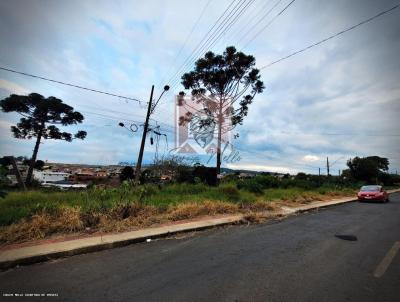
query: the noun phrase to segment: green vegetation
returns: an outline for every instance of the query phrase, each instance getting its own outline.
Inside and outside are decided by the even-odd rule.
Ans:
[[[253,203],[257,201],[292,200],[306,196],[316,199],[321,198],[326,194],[351,194],[355,191],[350,187],[334,185],[326,185],[313,188],[309,185],[305,186],[304,181],[288,180],[278,180],[270,176],[257,176],[257,177],[236,182],[231,181],[226,183],[222,183],[219,187],[211,187],[202,183],[194,184],[170,184],[161,186],[153,185],[146,185],[135,187],[126,182],[117,188],[103,188],[95,186],[85,191],[62,191],[46,189],[38,189],[25,192],[11,191],[5,197],[0,199],[0,225],[7,225],[17,222],[23,218],[29,218],[38,213],[55,213],[62,207],[79,208],[82,213],[106,213],[117,207],[135,204],[142,206],[152,206],[162,211],[174,206],[187,203],[202,203],[206,201],[216,201],[227,202],[240,205]]]
[[[37,93],[32,93],[28,95],[20,95],[12,94],[8,97],[0,100],[0,107],[3,112],[10,113],[15,112],[23,116],[15,126],[11,126],[11,131],[16,139],[27,139],[36,138],[35,145],[25,181],[27,186],[31,183],[34,167],[40,167],[45,162],[37,163],[37,156],[41,141],[49,139],[58,140],[62,140],[70,142],[74,139],[84,139],[87,135],[86,131],[79,130],[75,135],[61,130],[58,126],[75,125],[82,122],[84,118],[82,114],[76,111],[70,106],[66,104],[61,100],[54,97],[50,97],[46,98]]]
[[[198,181],[194,183],[173,183],[161,185],[151,184],[132,186],[130,182],[125,181],[117,188],[108,188],[94,186],[82,191],[62,191],[51,189],[38,189],[25,192],[17,191],[9,191],[0,198],[0,244],[28,241],[68,234],[100,232],[119,232],[186,219],[192,219],[200,216],[236,213],[243,213],[248,221],[261,221],[266,212],[273,212],[279,209],[281,205],[292,206],[344,196],[353,196],[361,184],[339,177],[319,177],[300,173],[295,177],[286,177],[282,179],[269,175],[258,175],[257,177],[240,180],[232,176],[222,180],[219,186],[210,186]]]
[[[217,173],[220,173],[223,152],[221,134],[227,129],[231,129],[237,125],[242,123],[248,112],[248,108],[253,101],[256,94],[262,93],[265,87],[259,71],[255,66],[256,61],[254,57],[237,50],[232,46],[228,46],[223,53],[219,55],[209,51],[201,58],[196,61],[194,70],[187,73],[183,74],[181,78],[184,88],[190,90],[193,98],[193,102],[202,102],[204,107],[211,112],[213,112],[213,117],[208,119],[207,123],[198,124],[200,130],[193,134],[200,136],[207,132],[210,124],[216,123],[219,135],[217,141],[216,163]],[[190,121],[194,124],[195,120],[190,116],[182,116],[180,120],[184,123]],[[205,101],[204,95],[212,96],[213,102]],[[179,94],[183,96],[184,92]]]

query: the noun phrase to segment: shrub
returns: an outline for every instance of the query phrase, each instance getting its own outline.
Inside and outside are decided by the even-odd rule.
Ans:
[[[253,178],[254,179],[250,179],[240,180],[237,184],[237,188],[240,190],[246,190],[250,192],[258,194],[262,194],[263,192],[263,187],[257,180]]]
[[[270,176],[256,176],[254,179],[255,181],[261,185],[263,189],[274,188],[275,188],[279,187],[280,183],[280,182],[276,177]]]
[[[226,196],[228,200],[236,201],[239,200],[240,196],[240,194],[239,190],[235,187],[231,185],[227,186],[223,186],[219,188],[219,190],[222,194]]]
[[[139,188],[139,202],[142,202],[147,198],[157,193],[157,189],[155,186],[151,185],[144,185]]]

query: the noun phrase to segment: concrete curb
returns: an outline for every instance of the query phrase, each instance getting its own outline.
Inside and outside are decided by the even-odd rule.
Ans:
[[[147,239],[152,239],[169,236],[173,234],[206,229],[235,223],[242,221],[246,215],[240,214],[217,218],[211,218],[193,222],[189,222],[166,226],[145,229],[117,234],[113,234],[72,240],[52,243],[43,244],[0,251],[0,269],[5,270],[20,265],[24,265],[69,256],[125,246],[134,243],[143,242]],[[353,198],[342,198],[339,199],[307,205],[296,208],[283,207],[281,212],[276,213],[276,217],[286,216],[311,210],[321,208],[337,205],[357,200]],[[400,189],[387,191],[390,193],[399,192]]]
[[[134,243],[143,242],[149,239],[159,238],[178,233],[200,230],[230,224],[241,221],[243,217],[242,213],[237,215],[231,215],[227,217],[201,220],[201,221],[190,222],[167,226],[150,228],[141,230],[93,237],[79,239],[60,242],[43,244],[7,250],[0,252],[0,269],[3,270],[14,267],[18,265],[25,265],[73,255],[99,251],[112,248],[125,246]]]

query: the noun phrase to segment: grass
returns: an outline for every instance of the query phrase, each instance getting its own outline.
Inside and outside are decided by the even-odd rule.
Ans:
[[[172,184],[163,186],[149,185],[133,187],[128,184],[123,184],[117,188],[93,188],[83,191],[69,191],[35,190],[24,192],[14,191],[8,193],[5,197],[0,199],[0,243],[18,242],[48,237],[52,235],[90,231],[122,231],[172,221],[194,218],[200,216],[233,213],[253,213],[263,211],[274,211],[279,203],[304,203],[316,200],[321,200],[334,196],[353,195],[355,190],[348,188],[321,187],[314,189],[294,188],[269,188],[255,191],[244,188],[238,189],[235,183],[226,183],[214,188],[203,184]]]
[[[350,188],[344,188],[338,189],[321,187],[316,189],[308,190],[301,188],[290,188],[284,189],[280,188],[272,189],[268,189],[264,190],[264,196],[265,200],[274,201],[278,200],[282,200],[294,202],[309,202],[317,200],[322,200],[333,197],[338,196],[346,196],[355,194],[354,190]]]
[[[223,185],[219,187],[209,187],[203,184],[173,184],[160,188],[156,186],[148,185],[134,188],[128,185],[123,185],[119,188],[105,189],[93,188],[86,191],[55,191],[37,190],[25,192],[9,192],[6,197],[0,200],[0,225],[7,225],[17,221],[23,218],[28,218],[35,214],[43,212],[49,213],[53,213],[61,207],[78,207],[84,212],[105,212],[120,205],[137,203],[166,209],[168,206],[191,202],[198,203],[208,200],[210,201],[243,202],[248,203],[256,200],[257,196],[249,192],[239,190],[230,185]]]

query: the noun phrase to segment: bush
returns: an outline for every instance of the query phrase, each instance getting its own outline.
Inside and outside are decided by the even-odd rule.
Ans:
[[[239,189],[243,189],[257,194],[261,194],[265,189],[272,188],[278,188],[280,185],[280,180],[272,176],[266,176],[260,175],[253,178],[249,179],[242,180],[237,183],[237,188]]]
[[[253,178],[254,179],[250,179],[240,180],[237,184],[237,188],[240,190],[246,190],[253,193],[258,194],[262,194],[263,192],[263,187],[257,180]]]
[[[378,180],[386,186],[392,186],[396,184],[396,183],[399,184],[400,182],[400,176],[395,174],[381,173],[380,173],[378,177]]]
[[[240,199],[240,193],[238,189],[236,187],[229,185],[230,186],[225,186],[219,187],[219,191],[224,195],[226,196],[228,200],[236,201]]]
[[[256,176],[254,179],[256,182],[260,184],[263,188],[263,189],[274,188],[278,188],[280,185],[280,180],[275,177],[271,176]]]
[[[129,166],[125,166],[121,171],[120,176],[120,181],[122,182],[126,180],[130,180],[134,179],[134,170],[133,168]]]

